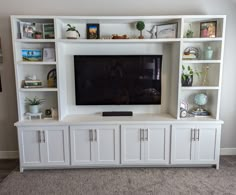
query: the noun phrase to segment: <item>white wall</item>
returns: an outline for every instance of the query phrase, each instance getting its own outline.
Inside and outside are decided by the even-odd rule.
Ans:
[[[23,14],[28,15],[32,14],[33,15],[170,15],[177,14],[181,15],[186,14],[227,14],[227,20],[226,42],[225,53],[225,63],[223,75],[223,83],[221,111],[221,117],[225,122],[222,134],[222,147],[227,148],[236,148],[236,78],[235,74],[236,70],[236,57],[235,53],[236,49],[235,38],[236,26],[235,22],[236,14],[236,1],[224,0],[226,1],[214,0],[205,0],[195,1],[183,0],[175,1],[167,0],[163,1],[159,0],[148,0],[144,1],[130,0],[121,0],[117,1],[111,0],[101,0],[97,1],[93,0],[41,0],[39,1],[25,0],[18,1],[14,0],[1,0],[0,7],[0,35],[2,38],[2,43],[4,58],[4,65],[0,65],[0,69],[3,75],[2,76],[3,93],[0,93],[0,151],[12,151],[17,150],[17,146],[16,131],[12,124],[17,120],[16,100],[14,74],[12,55],[10,20],[9,16]]]

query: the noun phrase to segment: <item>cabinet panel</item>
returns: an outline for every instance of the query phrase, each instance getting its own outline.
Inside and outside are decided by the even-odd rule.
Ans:
[[[145,161],[147,163],[153,163],[157,164],[159,163],[163,164],[168,164],[169,162],[169,147],[170,141],[169,126],[160,126],[154,125],[156,126],[149,126],[149,128],[147,129],[145,129]]]
[[[91,140],[90,139],[90,129],[87,127],[79,126],[75,126],[77,127],[71,127],[71,153],[72,165],[89,164],[95,163],[94,162],[94,157],[92,156],[93,144]]]
[[[144,161],[144,145],[141,140],[141,132],[142,134],[140,127],[138,126],[133,125],[127,126],[129,125],[125,126],[122,126],[121,129],[121,162],[124,164],[140,163]]]
[[[103,126],[105,127],[100,127],[94,130],[95,135],[95,139],[96,139],[94,143],[95,143],[96,153],[96,159],[98,164],[118,164],[119,162],[119,137],[119,130],[118,126]]]
[[[19,141],[19,145],[21,160],[22,165],[29,166],[36,166],[41,164],[43,160],[41,155],[41,151],[40,138],[41,140],[40,134],[40,130],[37,130],[29,128],[19,128],[18,131]]]
[[[193,131],[193,127],[190,125],[173,125],[172,128],[172,134],[171,153],[171,163],[174,164],[184,164],[189,163],[193,160],[194,156],[193,152],[194,150],[194,146],[192,141]]]
[[[216,154],[217,150],[217,134],[219,133],[220,129],[215,126],[198,126],[197,132],[199,139],[200,140],[196,142],[196,159],[198,162],[202,162],[202,163],[211,161],[213,162],[217,160],[217,158],[218,154]]]
[[[68,164],[69,166],[69,151],[68,132],[68,128],[66,127],[55,127],[51,128],[44,128],[46,144],[47,153],[46,162],[47,164],[60,165],[64,165]]]

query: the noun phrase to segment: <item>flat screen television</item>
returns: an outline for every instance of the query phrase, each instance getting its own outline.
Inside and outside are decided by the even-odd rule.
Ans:
[[[161,77],[162,55],[74,55],[74,62],[75,84],[76,105],[136,105],[161,104]]]

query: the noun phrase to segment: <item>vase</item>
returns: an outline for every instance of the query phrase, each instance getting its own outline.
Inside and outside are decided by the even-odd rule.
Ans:
[[[211,60],[213,55],[213,50],[209,45],[205,51],[205,59],[207,60]]]
[[[67,31],[66,34],[67,39],[78,39],[79,37],[78,33],[75,31]]]
[[[39,105],[29,105],[29,111],[30,113],[35,114],[39,113]]]
[[[193,76],[191,75],[192,76],[188,76],[184,77],[187,79],[183,79],[183,76],[182,79],[182,86],[192,86],[193,80]]]

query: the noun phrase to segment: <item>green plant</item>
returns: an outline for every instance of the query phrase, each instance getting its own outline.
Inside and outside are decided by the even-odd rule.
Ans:
[[[193,68],[188,65],[187,68],[183,65],[182,66],[182,80],[185,80],[183,81],[187,80],[188,77],[193,77],[193,75],[197,75],[199,77],[201,73],[202,72],[199,72],[195,70],[193,70]]]
[[[66,31],[68,32],[69,31],[73,31],[77,32],[77,33],[80,38],[80,33],[79,32],[76,28],[75,26],[71,26],[70,24],[67,24],[68,27]]]
[[[143,31],[145,27],[145,23],[142,21],[138,21],[136,25],[137,30],[141,31],[140,32],[140,37],[142,38],[143,37],[142,34],[142,29]]]
[[[45,103],[45,99],[39,99],[39,98],[35,96],[35,97],[31,99],[27,97],[25,99],[25,103],[29,105],[41,105],[44,101]]]
[[[36,35],[42,35],[42,32],[36,31],[33,33]]]
[[[192,38],[193,36],[193,32],[191,27],[193,26],[190,24],[189,23],[189,28],[186,33],[186,37],[188,38]]]
[[[188,38],[192,38],[193,36],[193,31],[189,29],[188,31],[187,29],[186,36]]]

